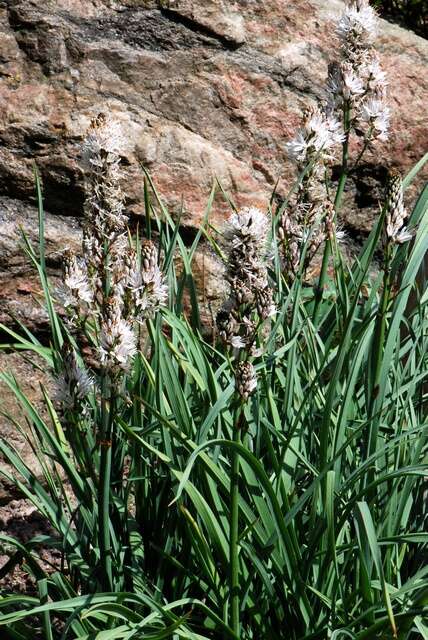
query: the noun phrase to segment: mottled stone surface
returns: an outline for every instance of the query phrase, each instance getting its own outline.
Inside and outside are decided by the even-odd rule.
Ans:
[[[48,212],[49,266],[54,274],[64,247],[78,243],[76,219],[81,216],[84,196],[78,149],[90,119],[101,111],[110,113],[121,122],[125,137],[122,150],[128,211],[137,216],[142,214],[143,173],[141,164],[146,166],[174,216],[182,212],[182,223],[193,228],[200,224],[214,177],[219,179],[238,205],[253,204],[265,208],[276,182],[279,199],[295,177],[283,147],[299,123],[304,106],[323,97],[327,63],[334,58],[336,47],[331,18],[344,7],[339,0],[141,0],[0,0],[0,293],[0,321],[12,323],[11,314],[40,330],[44,320],[37,303],[38,285],[18,246],[18,226],[22,224],[35,240],[35,224],[33,162],[37,162],[44,184],[45,205]],[[377,46],[391,81],[390,92],[394,114],[392,139],[368,158],[347,190],[343,217],[351,237],[366,232],[376,212],[386,166],[397,166],[404,172],[427,150],[428,42],[384,20]],[[219,224],[228,209],[220,195],[212,208],[211,221]],[[409,195],[412,199],[422,179]]]
[[[39,332],[46,327],[47,317],[43,307],[42,289],[36,272],[31,268],[29,259],[24,250],[24,235],[36,250],[38,246],[38,213],[35,207],[24,201],[3,196],[0,201],[0,322],[7,326],[20,322]],[[81,234],[78,221],[73,218],[47,212],[45,218],[45,249],[48,272],[52,279],[53,291],[60,286],[59,274],[63,251],[66,246],[79,252]]]

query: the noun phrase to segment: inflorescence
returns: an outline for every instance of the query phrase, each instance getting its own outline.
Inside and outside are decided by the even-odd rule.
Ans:
[[[264,323],[276,313],[273,290],[270,286],[268,278],[267,260],[269,223],[266,215],[256,208],[252,207],[243,209],[231,215],[224,232],[224,240],[226,255],[226,276],[229,286],[229,296],[218,313],[216,322],[221,339],[234,350],[238,363],[235,373],[236,379],[236,388],[240,396],[246,401],[255,387],[255,374],[253,366],[249,361],[248,357],[259,355],[262,350],[260,343]]]
[[[101,369],[113,378],[128,370],[133,357],[137,351],[137,326],[153,316],[166,302],[168,294],[164,278],[158,263],[158,251],[152,241],[144,241],[140,247],[134,248],[130,243],[126,216],[124,210],[124,199],[120,185],[121,174],[119,150],[122,140],[119,127],[111,122],[102,114],[93,120],[84,143],[82,156],[85,163],[88,194],[86,201],[81,257],[67,251],[64,257],[64,301],[73,328],[91,334]],[[79,372],[72,357],[69,353],[63,360],[64,370],[63,377],[70,389],[77,383],[80,390],[89,390],[89,385],[82,384],[83,373]]]
[[[348,172],[348,150],[350,134],[354,132],[363,139],[361,156],[366,148],[378,140],[385,141],[388,136],[390,112],[386,102],[386,77],[373,46],[378,24],[377,14],[367,0],[352,0],[338,20],[336,30],[341,46],[341,58],[330,65],[326,88],[327,99],[325,104],[309,108],[304,114],[302,126],[294,138],[286,146],[288,157],[295,163],[297,171],[302,177],[297,192],[287,205],[279,218],[277,231],[283,264],[284,277],[291,283],[295,277],[299,267],[305,272],[323,242],[328,239],[342,239],[335,226],[336,206],[330,201],[329,186],[326,179],[328,166],[336,159],[338,149],[342,148],[342,170]]]
[[[397,173],[392,173],[388,182],[386,194],[386,243],[402,244],[412,239],[413,233],[406,228],[405,223],[408,215],[404,205],[403,194],[403,188],[401,176]]]
[[[337,33],[341,46],[341,59],[330,65],[327,87],[328,93],[327,109],[333,113],[342,112],[345,116],[345,134],[349,135],[352,129],[364,139],[364,143],[368,144],[378,140],[384,141],[388,139],[389,133],[390,110],[386,100],[387,81],[385,72],[382,70],[378,55],[373,47],[378,28],[378,17],[374,8],[370,6],[368,0],[353,0],[347,7],[337,23]]]

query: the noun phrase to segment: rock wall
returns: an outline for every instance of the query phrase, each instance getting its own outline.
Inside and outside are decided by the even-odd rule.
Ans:
[[[0,320],[10,324],[15,316],[40,331],[44,320],[35,300],[39,287],[18,245],[20,224],[34,237],[36,232],[33,167],[35,160],[43,177],[45,204],[47,211],[48,265],[55,277],[64,247],[79,243],[78,218],[82,215],[83,186],[78,157],[82,136],[92,117],[101,111],[110,113],[121,122],[126,137],[123,147],[128,211],[135,216],[142,214],[143,164],[148,168],[173,214],[183,208],[182,224],[195,228],[200,223],[215,175],[238,204],[265,207],[277,181],[279,199],[295,175],[285,156],[284,144],[298,126],[304,106],[323,97],[327,66],[337,48],[331,19],[344,7],[340,0],[113,0],[0,0]],[[390,100],[394,112],[391,141],[370,154],[347,191],[344,224],[351,237],[366,230],[377,210],[379,186],[388,165],[405,171],[427,150],[428,42],[384,20],[377,46],[390,79]],[[213,223],[220,221],[227,207],[219,197],[213,207]]]

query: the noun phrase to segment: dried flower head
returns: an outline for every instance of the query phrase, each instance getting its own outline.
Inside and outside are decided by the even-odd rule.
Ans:
[[[239,281],[254,294],[254,288],[266,283],[267,273],[265,261],[267,249],[266,244],[269,225],[267,216],[255,207],[245,208],[231,215],[227,222],[224,234],[225,248],[227,255],[227,264],[226,277],[235,290]]]
[[[244,361],[237,364],[235,372],[235,387],[237,392],[243,401],[247,401],[249,397],[257,387],[257,379],[254,367],[250,362]]]
[[[124,143],[124,139],[122,133],[120,125],[117,121],[109,119],[105,113],[99,113],[96,117],[92,119],[83,144],[83,157],[87,156],[88,162],[98,167],[98,160],[99,156],[108,153],[118,155]]]
[[[113,291],[111,298],[106,301],[105,308],[101,325],[100,344],[100,360],[102,365],[113,374],[129,368],[130,362],[137,351],[136,344],[136,336],[131,322],[124,318],[122,314],[121,297],[120,293]]]
[[[152,316],[159,307],[165,304],[167,297],[167,287],[162,273],[158,265],[158,252],[153,242],[143,242],[140,254],[130,246],[127,231],[127,223],[120,183],[121,176],[119,150],[122,144],[122,138],[119,126],[101,114],[92,121],[83,146],[83,155],[87,163],[87,178],[88,196],[86,202],[86,220],[83,232],[82,259],[68,253],[64,262],[64,280],[70,302],[77,317],[84,311],[90,322],[78,324],[78,329],[89,335],[98,359],[95,363],[96,369],[104,369],[103,375],[107,372],[111,380],[120,381],[119,374],[127,370],[137,350],[136,324]]]
[[[268,230],[268,221],[266,216],[258,209],[254,207],[247,207],[236,212],[232,213],[228,220],[225,232],[225,237],[226,241],[230,242],[231,250],[238,247],[243,246],[247,247],[250,243],[258,247],[263,246],[266,242]]]
[[[91,123],[84,143],[82,156],[88,167],[88,177],[89,195],[86,201],[86,207],[87,223],[90,228],[89,234],[103,240],[113,241],[119,234],[123,233],[126,227],[126,217],[124,213],[124,207],[123,196],[120,185],[121,172],[120,167],[120,157],[118,153],[122,138],[118,124],[109,120],[104,114],[100,114]]]
[[[92,377],[86,370],[79,366],[74,350],[69,343],[64,343],[62,350],[62,354],[63,370],[57,382],[59,400],[65,408],[70,409],[74,408],[82,402],[86,398],[93,388],[94,382]]]
[[[337,22],[337,33],[342,44],[341,51],[342,59],[330,65],[327,83],[327,111],[332,113],[344,111],[346,115],[346,133],[348,137],[353,129],[359,135],[364,134],[364,144],[387,139],[389,126],[389,109],[386,102],[387,81],[385,72],[381,68],[379,57],[373,48],[373,42],[377,31],[378,19],[376,12],[370,5],[368,0],[351,0]]]
[[[267,216],[257,209],[250,206],[232,214],[227,222],[224,235],[225,251],[227,256],[226,271],[226,278],[230,286],[229,296],[218,313],[216,321],[220,338],[228,345],[237,350],[244,349],[251,351],[258,332],[259,324],[275,314],[275,307],[273,299],[273,292],[268,283],[267,256],[268,249],[267,242],[269,225]]]
[[[412,235],[404,225],[406,219],[408,214],[404,206],[402,180],[400,175],[396,172],[392,172],[388,181],[386,197],[386,232],[387,240],[394,243],[402,243],[411,239]]]
[[[168,295],[168,289],[161,271],[158,265],[158,252],[153,242],[149,241],[144,241],[141,250],[141,254],[140,265],[138,262],[137,253],[133,250],[128,250],[125,254],[125,266],[124,280],[125,294],[128,299],[132,301],[131,312],[137,321],[143,322],[148,318],[152,317],[157,310],[166,304]]]
[[[93,293],[90,282],[85,261],[76,257],[72,252],[66,251],[63,258],[63,270],[64,300],[64,306],[72,309],[81,313],[85,313],[88,305],[92,304],[93,298]]]
[[[388,139],[388,135],[390,120],[390,110],[383,100],[373,97],[371,97],[362,103],[358,116],[357,115],[358,121],[365,129],[371,130],[371,139],[378,139],[384,141]]]

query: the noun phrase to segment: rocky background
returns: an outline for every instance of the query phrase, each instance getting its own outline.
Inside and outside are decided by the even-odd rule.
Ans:
[[[143,166],[147,167],[174,216],[183,211],[182,222],[190,237],[202,218],[214,177],[218,178],[238,205],[255,205],[265,209],[276,182],[279,200],[295,176],[286,158],[284,146],[299,124],[304,107],[323,97],[328,62],[335,57],[334,16],[344,8],[342,0],[69,0],[0,0],[0,321],[12,327],[20,320],[43,337],[46,322],[37,302],[39,287],[18,243],[20,226],[35,240],[37,234],[33,162],[37,163],[43,182],[47,222],[48,267],[56,278],[65,246],[77,247],[84,198],[82,174],[78,159],[82,137],[91,119],[102,111],[120,120],[125,136],[122,152],[129,214],[136,217],[142,214]],[[353,243],[368,231],[375,216],[387,167],[396,167],[404,173],[427,151],[428,41],[384,20],[377,45],[390,81],[390,101],[393,112],[392,139],[369,155],[347,189],[342,223]],[[1,355],[0,368],[13,370],[26,379],[28,394],[36,396],[40,374],[15,355]],[[203,261],[207,297],[216,297],[215,266],[207,253]],[[220,196],[214,204],[211,222],[220,223],[227,209]],[[422,174],[408,195],[412,201],[426,174]]]

